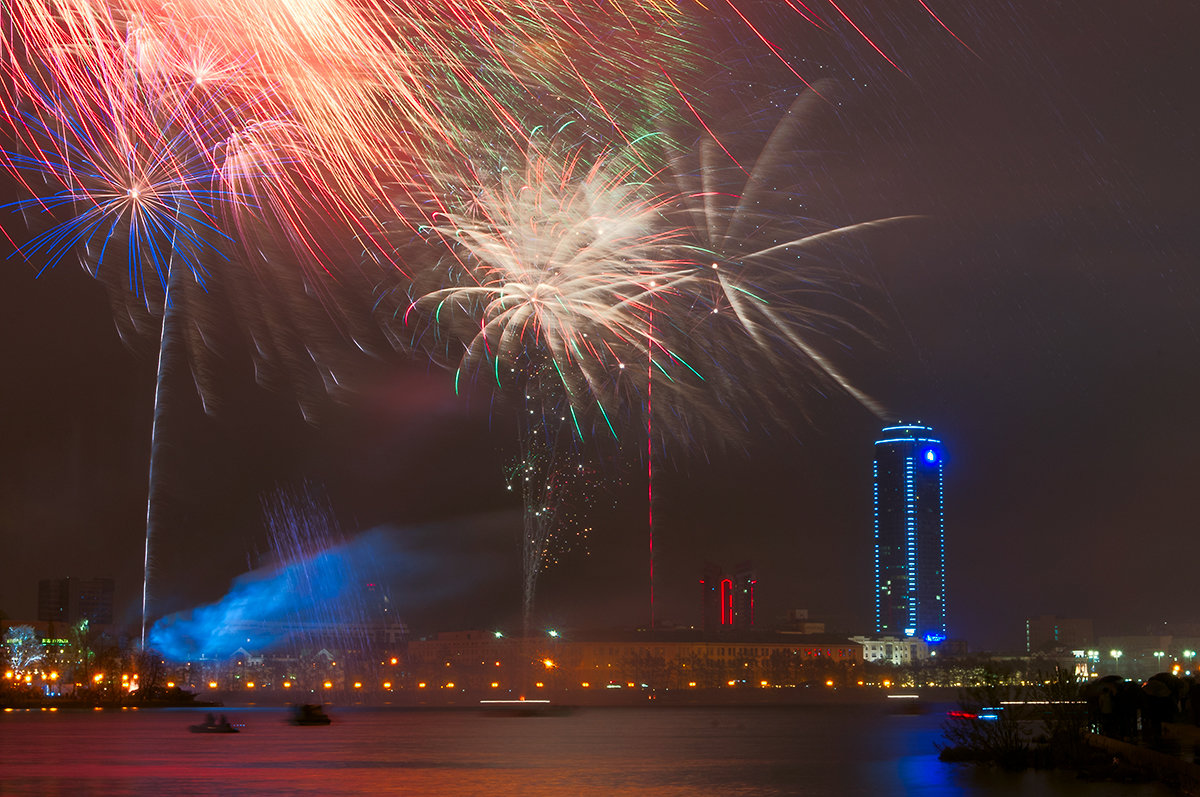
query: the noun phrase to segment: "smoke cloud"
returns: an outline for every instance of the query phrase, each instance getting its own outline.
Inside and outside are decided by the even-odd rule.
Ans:
[[[498,607],[495,599],[482,597],[489,592],[502,597],[508,590],[510,612],[520,603],[516,541],[503,529],[511,529],[512,518],[501,514],[472,518],[451,524],[403,529],[385,526],[318,547],[303,545],[298,556],[276,551],[281,561],[235,577],[227,594],[218,601],[167,616],[155,623],[149,634],[149,644],[172,662],[231,655],[239,646],[256,653],[311,646],[356,647],[366,627],[388,621],[406,623],[433,610],[462,605]]]

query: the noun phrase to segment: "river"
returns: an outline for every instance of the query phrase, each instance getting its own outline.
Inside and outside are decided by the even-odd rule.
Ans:
[[[580,709],[566,715],[513,717],[463,710],[407,710],[383,708],[329,708],[335,723],[325,727],[292,727],[283,708],[232,708],[223,710],[240,734],[190,734],[188,726],[203,720],[204,709],[0,712],[0,795],[445,795],[814,795],[1075,795],[1093,797],[1166,797],[1174,792],[1158,784],[1088,783],[1067,772],[1007,773],[939,762],[934,745],[940,738],[941,713],[897,716],[876,705],[773,707],[677,707]]]

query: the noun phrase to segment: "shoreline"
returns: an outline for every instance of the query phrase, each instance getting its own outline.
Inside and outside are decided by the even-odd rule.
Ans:
[[[935,705],[942,706],[957,703],[960,689],[949,687],[902,690],[823,686],[749,689],[707,689],[664,690],[630,688],[549,692],[540,689],[525,695],[492,691],[422,692],[401,690],[384,697],[354,695],[343,693],[319,694],[315,692],[288,694],[273,692],[251,700],[226,692],[214,692],[202,699],[154,701],[101,701],[48,697],[14,701],[0,701],[0,711],[126,709],[147,710],[161,708],[282,708],[302,703],[331,705],[340,708],[452,709],[480,709],[486,707],[486,701],[508,701],[507,705],[520,707],[524,703],[561,708],[648,707],[710,707],[841,706],[878,705],[898,714],[926,713]]]

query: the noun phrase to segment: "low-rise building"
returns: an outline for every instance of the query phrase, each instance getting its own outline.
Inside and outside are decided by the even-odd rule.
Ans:
[[[427,685],[453,683],[460,688],[518,689],[528,684],[569,688],[587,688],[632,684],[652,688],[716,687],[745,684],[797,684],[831,680],[842,681],[862,660],[861,647],[840,636],[801,637],[768,632],[709,635],[688,629],[675,631],[594,633],[521,638],[480,631],[444,633],[408,642],[404,669],[410,678]]]
[[[890,664],[897,666],[906,666],[929,659],[930,655],[929,645],[923,640],[915,637],[903,637],[887,636],[872,638],[864,636],[855,636],[850,639],[862,647],[862,657],[865,662]]]

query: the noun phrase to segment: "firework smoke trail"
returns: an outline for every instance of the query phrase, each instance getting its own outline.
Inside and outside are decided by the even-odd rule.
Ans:
[[[859,334],[845,310],[860,311],[846,295],[847,281],[820,263],[824,246],[850,238],[870,227],[899,220],[889,219],[836,227],[799,217],[779,199],[791,196],[783,185],[789,165],[796,159],[800,129],[834,92],[834,85],[822,82],[799,95],[756,156],[739,162],[721,141],[710,135],[702,137],[696,154],[697,170],[688,174],[681,168],[686,159],[677,157],[675,181],[682,189],[670,221],[692,232],[686,247],[702,273],[686,285],[695,295],[691,307],[695,317],[708,316],[708,323],[698,323],[687,337],[700,340],[700,350],[692,359],[708,378],[708,400],[725,408],[731,417],[743,413],[746,406],[773,408],[778,419],[799,405],[793,385],[832,383],[876,415],[884,416],[881,406],[855,386],[820,348],[819,341]],[[647,480],[650,622],[654,627],[654,410],[650,400],[654,371],[654,346],[648,345],[649,370],[646,386]],[[760,372],[766,370],[794,377],[770,380],[783,387],[782,395],[764,385]],[[738,183],[732,192],[725,184],[727,173]]]
[[[176,359],[175,346],[169,344],[177,338],[176,329],[178,314],[174,301],[178,297],[184,269],[168,267],[158,358],[156,369],[155,388],[151,430],[150,458],[148,472],[146,519],[146,531],[144,545],[140,645],[145,649],[150,594],[149,590],[152,561],[151,554],[151,543],[158,525],[156,512],[161,486],[160,470],[156,465],[160,457],[160,446],[165,418],[165,389],[168,374],[174,370]]]
[[[647,525],[649,540],[649,628],[652,632],[655,628],[654,574],[655,554],[654,536],[653,449],[653,417],[652,394],[654,363],[653,340],[653,304],[648,309],[648,321],[649,333],[647,339],[647,376],[645,396],[645,416],[647,444],[646,454],[647,460]]]

